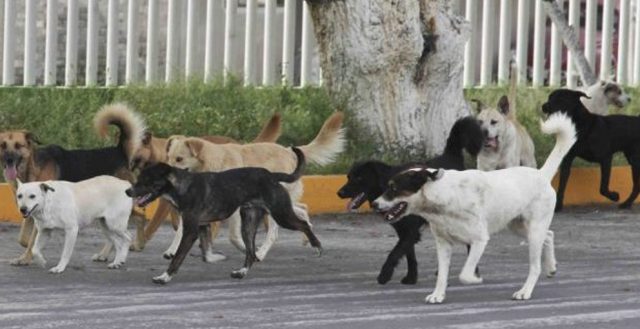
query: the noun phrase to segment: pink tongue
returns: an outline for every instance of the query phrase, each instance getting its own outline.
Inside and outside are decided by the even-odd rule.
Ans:
[[[15,166],[6,166],[4,170],[4,175],[6,180],[12,181],[16,180],[17,176],[17,170]]]

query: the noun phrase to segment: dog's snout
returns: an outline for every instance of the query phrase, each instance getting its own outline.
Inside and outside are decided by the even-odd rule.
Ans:
[[[24,206],[21,206],[23,207],[19,207],[21,208],[19,209],[22,215],[26,215],[28,212],[28,208]]]
[[[337,193],[338,197],[343,198],[347,197],[346,196],[345,194],[347,193],[344,191],[344,188],[341,188]]]
[[[134,196],[133,195],[133,191],[130,187],[129,189],[125,190],[125,194],[130,197]]]

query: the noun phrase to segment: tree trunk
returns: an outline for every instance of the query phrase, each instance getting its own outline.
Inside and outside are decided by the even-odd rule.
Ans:
[[[359,135],[369,134],[380,150],[409,158],[426,158],[442,151],[450,129],[456,119],[469,113],[468,106],[463,97],[462,79],[464,46],[469,34],[468,24],[464,19],[453,14],[448,0],[307,0],[311,10],[315,34],[319,46],[323,83],[334,99],[346,103],[349,113],[359,126]]]

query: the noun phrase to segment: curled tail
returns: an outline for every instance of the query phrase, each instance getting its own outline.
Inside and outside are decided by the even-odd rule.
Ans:
[[[259,134],[258,134],[251,143],[269,142],[273,143],[277,141],[281,134],[281,116],[279,113],[275,113],[263,127]]]
[[[325,122],[316,137],[309,144],[299,147],[309,161],[309,162],[320,165],[324,165],[332,162],[339,153],[343,151],[345,142],[344,137],[344,132],[342,125],[344,114],[341,112],[334,112]]]
[[[297,158],[297,165],[295,169],[292,174],[280,173],[272,173],[273,177],[280,182],[291,183],[295,182],[302,176],[302,172],[304,169],[306,162],[304,153],[300,149],[296,147],[292,147],[292,151],[296,154]]]
[[[571,119],[565,113],[556,113],[548,117],[547,121],[541,122],[541,129],[543,133],[555,135],[556,141],[555,145],[544,164],[539,170],[549,181],[553,178],[563,159],[576,141],[576,129]]]
[[[457,155],[461,153],[464,148],[471,156],[476,156],[481,151],[484,141],[484,137],[481,126],[474,117],[469,116],[457,120],[452,127],[446,142],[445,150],[445,154],[453,154]]]
[[[143,119],[125,104],[121,103],[114,103],[103,106],[96,114],[94,118],[94,127],[101,138],[105,138],[108,134],[108,126],[113,125],[119,128],[119,136],[118,145],[125,153],[129,161],[140,146],[143,139],[146,128]]]

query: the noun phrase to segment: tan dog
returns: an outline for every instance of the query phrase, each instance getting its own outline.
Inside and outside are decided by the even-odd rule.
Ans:
[[[52,180],[60,180],[76,182],[101,175],[111,175],[131,181],[133,177],[127,166],[129,160],[140,144],[145,128],[143,120],[124,104],[111,104],[103,107],[94,117],[95,130],[104,138],[108,135],[108,126],[112,125],[117,126],[120,132],[117,146],[96,149],[84,150],[68,150],[56,145],[49,145],[44,147],[36,148],[36,141],[33,135],[27,131],[12,131],[0,133],[0,161],[3,165],[5,179],[11,183],[18,179],[24,182]],[[31,263],[32,257],[32,247],[37,234],[32,218],[26,218],[22,224],[19,242],[28,249],[18,258],[12,261],[12,265],[27,265]],[[144,227],[144,217],[138,213],[134,213],[138,227],[138,236],[142,235]]]
[[[142,141],[142,144],[133,155],[130,165],[130,170],[135,171],[160,162],[166,162],[167,156],[167,143],[168,139],[153,136],[150,132],[146,132]],[[147,225],[142,236],[138,236],[136,245],[139,249],[143,249],[147,241],[149,241],[162,223],[165,218],[170,217],[174,229],[178,229],[178,215],[174,208],[165,200],[160,197],[157,209],[151,220]],[[281,136],[281,115],[277,112],[269,119],[260,132],[252,142],[275,142]],[[214,136],[202,136],[201,138],[215,144],[226,144],[228,143],[239,144],[239,142],[232,138],[224,136],[212,135]],[[212,238],[215,239],[219,231],[221,221],[211,223]],[[165,254],[165,257],[169,258],[173,255]]]
[[[242,167],[259,167],[267,169],[273,172],[291,172],[296,168],[297,158],[291,149],[274,143],[258,143],[241,145],[231,144],[214,144],[198,138],[190,138],[182,136],[172,136],[168,142],[168,164],[195,172],[215,172]],[[302,151],[309,162],[322,165],[332,162],[343,149],[344,145],[344,133],[342,128],[343,112],[336,112],[327,119],[318,134],[312,142],[306,145],[297,147]],[[302,182],[299,180],[291,184],[284,184],[288,191],[295,206],[296,215],[308,221],[306,205],[299,203],[303,190]],[[277,226],[271,217],[266,240],[255,254],[262,261],[277,238]],[[244,250],[244,244],[240,236],[240,219],[237,212],[229,218],[230,228],[230,240],[239,250]],[[181,235],[179,230],[172,246],[177,248],[175,241],[180,241]]]

